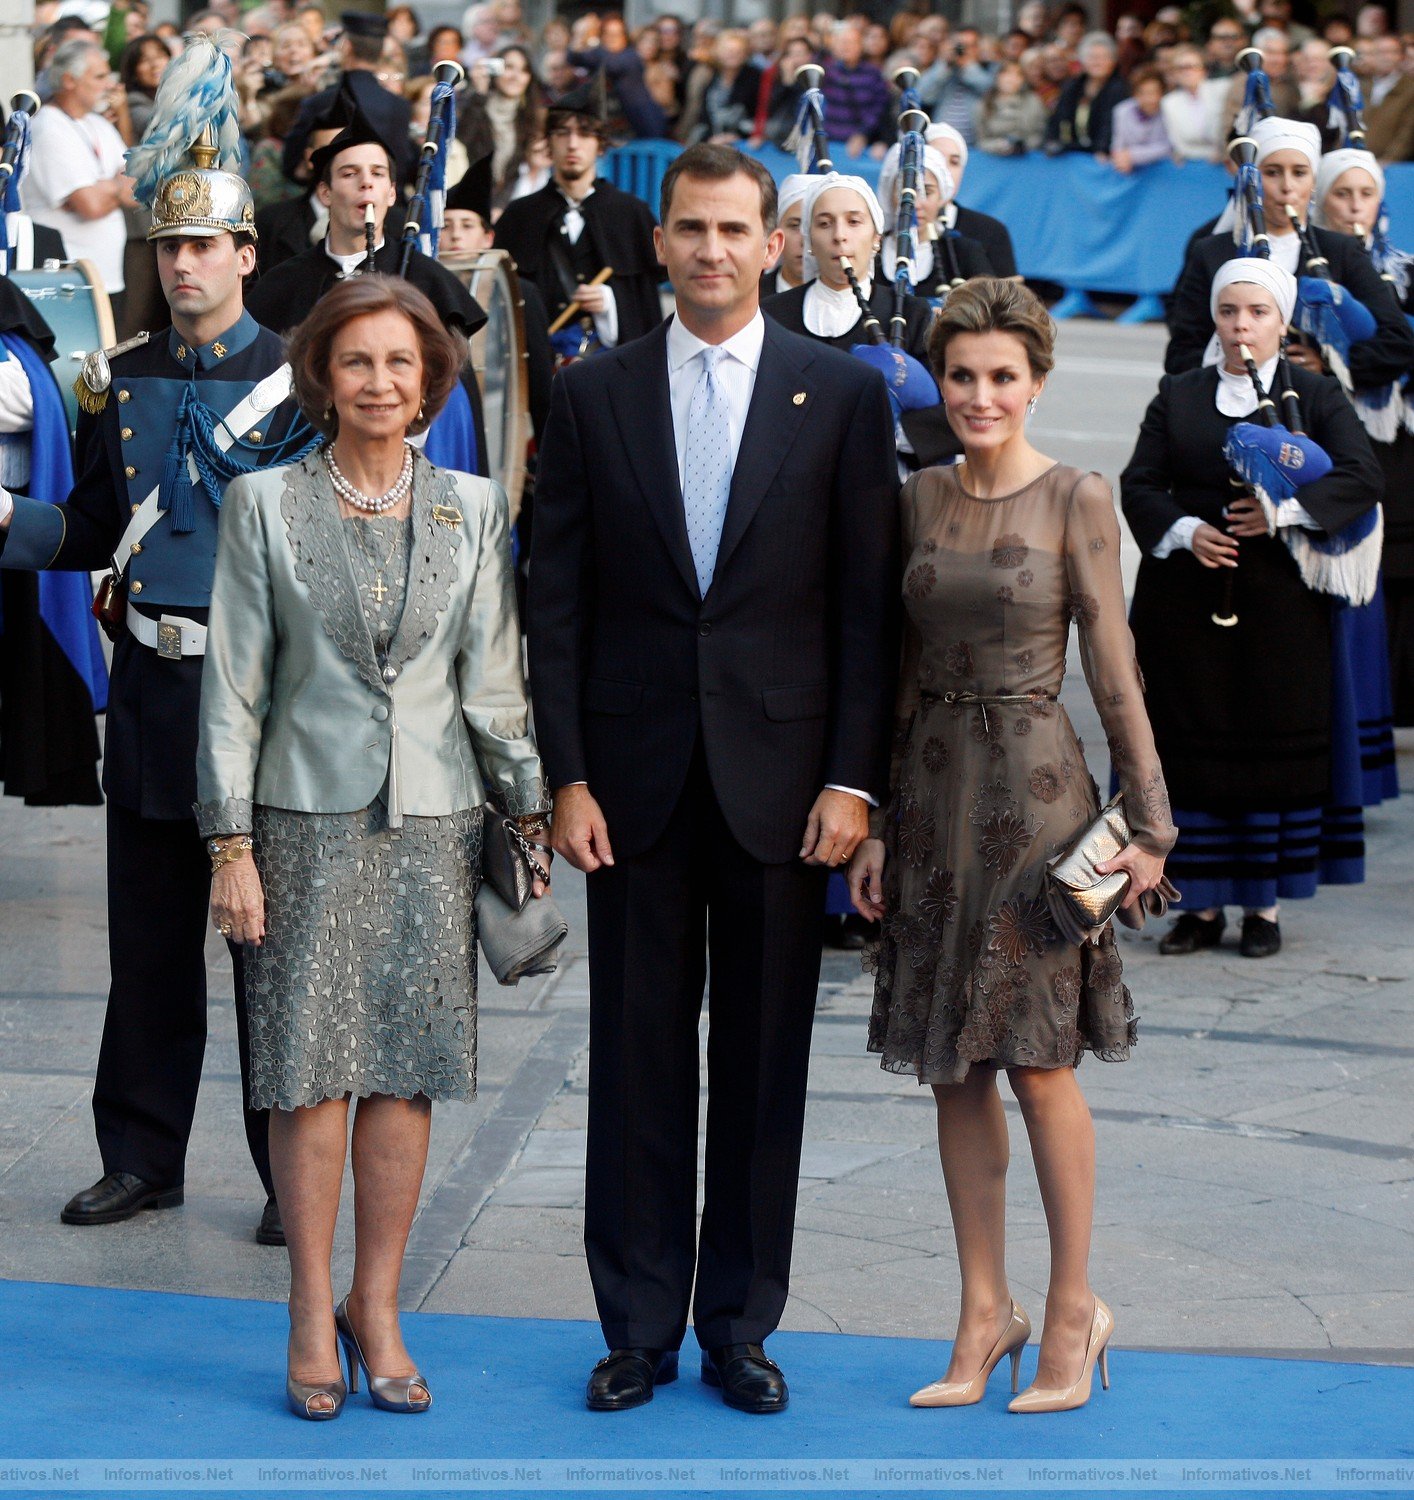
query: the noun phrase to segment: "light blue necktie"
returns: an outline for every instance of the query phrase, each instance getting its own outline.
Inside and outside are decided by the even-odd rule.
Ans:
[[[687,532],[701,594],[705,597],[713,578],[729,497],[733,467],[728,400],[717,370],[726,352],[722,347],[708,346],[702,350],[702,373],[693,392],[688,411],[683,493]]]

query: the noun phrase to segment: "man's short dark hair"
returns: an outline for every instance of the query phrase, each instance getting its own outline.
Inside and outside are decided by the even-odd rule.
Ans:
[[[667,226],[675,184],[683,177],[720,181],[744,174],[756,182],[760,192],[762,220],[767,235],[775,229],[777,218],[777,192],[775,182],[767,168],[758,160],[730,146],[702,143],[688,148],[673,161],[664,176],[660,192],[660,223]]]

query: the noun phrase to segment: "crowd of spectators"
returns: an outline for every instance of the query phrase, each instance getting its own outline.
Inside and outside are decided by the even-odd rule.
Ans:
[[[1150,20],[1121,14],[1112,33],[1093,29],[1084,6],[1023,0],[1010,31],[994,36],[936,15],[899,10],[886,25],[863,15],[799,15],[740,28],[662,15],[632,33],[614,11],[551,20],[536,34],[526,25],[520,0],[485,0],[466,9],[460,26],[424,26],[412,5],[389,6],[386,40],[342,36],[332,4],[220,0],[187,20],[188,28],[242,32],[237,68],[253,189],[260,205],[308,190],[281,170],[283,143],[303,100],[351,66],[364,68],[411,105],[414,143],[426,126],[434,65],[455,58],[467,68],[451,171],[491,150],[496,210],[547,180],[544,106],[590,77],[601,76],[614,136],[786,146],[797,121],[803,63],[821,63],[828,129],[848,157],[882,156],[895,138],[896,91],[889,80],[901,65],[918,69],[921,103],[933,119],[954,126],[971,146],[991,154],[1087,152],[1127,174],[1161,161],[1222,161],[1246,80],[1235,64],[1240,49],[1254,44],[1262,53],[1277,112],[1328,128],[1329,47],[1349,41],[1366,91],[1370,148],[1386,163],[1414,158],[1414,35],[1397,35],[1382,4],[1363,4],[1355,15],[1295,18],[1291,0],[1223,0],[1195,27],[1193,10],[1166,5]],[[42,95],[62,87],[48,69],[59,47],[85,40],[101,48],[113,70],[96,110],[127,144],[139,139],[163,66],[183,44],[175,26],[150,23],[148,0],[118,0],[100,31],[61,11],[61,0],[37,0],[34,61]]]

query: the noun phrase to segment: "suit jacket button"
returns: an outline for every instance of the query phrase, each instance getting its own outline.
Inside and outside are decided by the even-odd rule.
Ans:
[[[121,430],[121,438],[125,441],[131,440],[133,436],[133,430],[129,427],[124,426]]]
[[[137,469],[133,466],[129,465],[124,468],[125,476],[129,479],[136,477]]]
[[[130,591],[135,594],[140,594],[143,589],[143,583],[139,580],[135,580],[130,585]]]
[[[372,711],[372,716],[374,720],[381,722],[387,720],[389,716],[389,710],[387,706],[383,704],[377,704]]]
[[[699,694],[695,691],[690,694],[691,701],[695,703],[699,701]]]
[[[699,635],[702,637],[710,636],[712,632],[712,624],[709,622],[703,622],[699,624]]]

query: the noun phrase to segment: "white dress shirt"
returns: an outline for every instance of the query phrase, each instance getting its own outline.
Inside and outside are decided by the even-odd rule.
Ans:
[[[802,309],[802,316],[806,329],[817,337],[828,339],[839,337],[850,332],[861,318],[861,308],[850,286],[838,291],[817,278],[809,284]],[[860,286],[864,299],[868,300],[872,287],[872,278],[860,280]]]
[[[746,326],[720,345],[726,356],[718,366],[717,379],[728,401],[731,454],[734,468],[751,401],[765,335],[764,316],[758,311]],[[684,482],[689,407],[703,368],[700,356],[708,345],[685,327],[681,320],[674,316],[667,333],[667,355],[669,391],[680,485]]]
[[[333,251],[326,238],[323,246],[325,254],[338,266],[340,279],[346,279],[356,272],[361,273],[368,259],[367,252],[363,249],[351,254],[340,254]],[[380,238],[375,245],[375,254],[383,248],[384,241]]]

